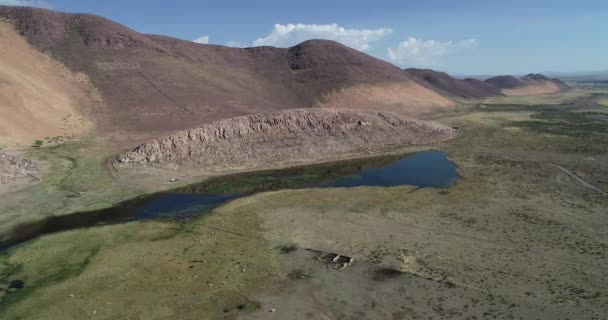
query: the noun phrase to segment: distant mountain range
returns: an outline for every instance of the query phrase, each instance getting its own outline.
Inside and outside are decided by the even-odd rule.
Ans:
[[[608,70],[601,70],[599,71],[586,71],[568,72],[564,72],[550,71],[542,72],[542,74],[550,78],[558,78],[564,81],[573,81],[599,79],[604,80],[608,80]],[[451,75],[459,79],[472,78],[483,80],[498,76],[496,75],[472,75],[459,73],[455,73]],[[517,74],[514,76],[524,76],[524,74],[518,75]]]
[[[556,92],[567,88],[567,85],[559,79],[550,79],[540,74],[529,74],[523,77],[507,76],[497,76],[482,80],[474,78],[469,78],[459,79],[451,76],[445,73],[427,69],[406,69],[406,71],[415,76],[422,82],[436,90],[452,97],[469,98],[483,98],[504,95],[530,95]]]
[[[608,80],[608,70],[601,71],[591,71],[569,72],[547,72],[547,74],[553,77],[558,77],[565,81],[578,81],[601,80]]]

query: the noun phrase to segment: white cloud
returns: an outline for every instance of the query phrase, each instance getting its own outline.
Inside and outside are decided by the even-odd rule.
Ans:
[[[193,42],[201,44],[208,44],[209,42],[209,38],[211,38],[207,35],[205,35],[193,40]]]
[[[52,6],[49,2],[42,0],[0,0],[0,5],[11,6],[22,6],[31,7],[48,8],[52,8]]]
[[[242,48],[246,47],[248,46],[244,43],[239,42],[235,41],[230,41],[225,44],[225,45],[229,47]]]
[[[335,24],[327,24],[323,25],[311,24],[286,24],[288,25],[275,24],[274,28],[268,36],[256,39],[253,43],[254,46],[269,46],[286,47],[295,45],[309,39],[323,39],[334,40],[356,49],[364,51],[370,49],[371,43],[379,40],[390,34],[392,30],[388,28],[368,29],[347,29]]]
[[[477,39],[469,39],[457,41],[448,41],[426,40],[410,37],[405,41],[401,42],[394,48],[388,48],[388,56],[390,60],[400,65],[424,67],[430,67],[439,65],[442,57],[464,50],[469,50],[477,48],[478,44]]]
[[[478,47],[478,43],[477,39],[473,38],[469,39],[463,40],[458,41],[458,46],[463,49],[474,49]]]

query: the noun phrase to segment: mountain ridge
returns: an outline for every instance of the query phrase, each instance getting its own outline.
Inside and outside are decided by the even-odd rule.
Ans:
[[[50,55],[75,72],[85,73],[103,96],[108,111],[94,119],[102,132],[117,132],[109,138],[118,140],[128,137],[140,140],[218,120],[246,114],[277,111],[287,109],[331,106],[345,108],[386,110],[408,115],[416,115],[455,106],[451,100],[419,84],[409,75],[390,63],[329,40],[310,40],[289,48],[260,47],[238,48],[201,44],[159,35],[145,35],[107,19],[93,15],[61,13],[43,9],[8,7],[0,7],[0,17],[11,21],[19,34],[37,49]],[[383,88],[387,83],[399,88],[398,92]]]
[[[386,111],[408,116],[420,117],[455,107],[457,98],[482,98],[494,94],[488,86],[476,80],[457,80],[447,75],[442,76],[447,83],[459,83],[454,90],[432,84],[388,62],[330,40],[309,40],[288,48],[264,47],[237,48],[215,45],[200,44],[167,36],[143,34],[113,21],[96,15],[64,13],[38,8],[0,6],[0,17],[13,25],[16,32],[39,51],[52,57],[76,74],[83,75],[103,100],[103,112],[91,113],[99,136],[115,144],[127,146],[152,138],[219,120],[249,114],[264,113],[297,108],[345,108],[359,110]]]
[[[518,78],[518,77],[507,75],[496,76],[483,80],[472,78],[459,79],[451,76],[446,73],[429,69],[408,68],[403,70],[418,78],[423,83],[430,87],[451,97],[473,99],[486,98],[495,96],[512,95],[531,95],[552,93],[567,89],[568,87],[565,83],[556,78],[550,79],[541,74],[529,74]]]

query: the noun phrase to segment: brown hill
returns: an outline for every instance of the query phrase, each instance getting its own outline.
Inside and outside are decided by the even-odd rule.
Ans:
[[[559,79],[550,79],[540,74],[532,74],[519,78],[512,76],[499,76],[488,79],[484,81],[472,78],[462,79],[455,78],[445,73],[427,69],[417,69],[411,68],[404,71],[416,77],[421,83],[434,90],[450,97],[467,98],[472,98],[474,99],[505,95],[532,95],[552,93],[567,89],[569,87]]]
[[[553,93],[566,89],[567,85],[558,79],[550,79],[540,74],[530,74],[520,78],[518,78],[511,76],[500,76],[487,79],[485,82],[494,86],[500,89],[501,93],[511,96],[518,96],[542,94]]]
[[[182,131],[163,138],[153,140],[143,144],[132,151],[120,155],[117,161],[124,166],[157,166],[166,168],[230,166],[239,167],[245,165],[275,163],[287,163],[328,160],[340,155],[375,152],[412,145],[426,145],[450,139],[456,136],[456,130],[434,122],[418,120],[386,112],[365,112],[340,109],[320,109],[300,109],[237,117],[206,124],[198,128]]]
[[[205,45],[163,36],[142,34],[104,18],[86,14],[71,14],[33,8],[0,6],[0,18],[13,24],[17,33],[25,38],[38,52],[21,41],[21,45],[11,49],[13,57],[18,57],[21,51],[45,58],[65,71],[38,70],[35,63],[22,61],[22,79],[29,78],[28,82],[43,81],[48,93],[38,90],[37,94],[50,97],[43,106],[38,103],[9,103],[11,109],[23,115],[19,121],[0,122],[0,136],[10,134],[25,141],[59,134],[58,130],[20,131],[18,127],[56,128],[60,123],[55,118],[64,119],[69,114],[86,115],[95,123],[100,137],[110,139],[124,146],[164,134],[235,116],[297,108],[342,108],[389,111],[404,115],[418,116],[457,105],[451,98],[480,98],[503,94],[531,94],[553,92],[565,87],[563,83],[533,75],[521,79],[505,77],[491,79],[485,82],[472,79],[459,80],[436,71],[412,69],[405,71],[391,64],[332,41],[311,40],[290,48],[259,47],[242,49],[213,45]],[[6,27],[3,37],[12,37],[6,43],[17,43],[18,35]],[[4,46],[1,64],[12,65],[8,57],[8,46]],[[68,80],[58,78],[63,73]],[[14,129],[8,123],[19,124]],[[52,100],[61,94],[66,97]],[[1,93],[3,100],[9,94]]]
[[[404,70],[408,73],[416,77],[423,83],[450,96],[462,98],[483,98],[502,95],[499,89],[491,84],[475,79],[469,78],[464,80],[455,78],[443,72],[440,72],[428,69],[422,69],[411,68]]]
[[[332,41],[320,40],[307,41],[294,47],[285,49],[262,47],[241,49],[212,45],[204,45],[162,36],[141,34],[121,25],[94,15],[61,13],[48,10],[18,7],[0,7],[0,17],[12,22],[19,33],[42,52],[47,52],[75,72],[86,74],[103,97],[107,110],[93,116],[102,133],[115,133],[117,138],[133,138],[138,140],[224,118],[254,113],[306,107],[344,107],[360,109],[391,110],[402,114],[415,115],[455,105],[451,100],[421,85],[397,67]]]
[[[493,86],[502,90],[503,89],[511,89],[519,87],[525,86],[524,82],[519,78],[512,76],[506,75],[502,75],[504,76],[498,76],[487,79],[485,82]]]
[[[86,79],[81,79],[70,72],[67,68],[35,50],[22,38],[17,35],[10,24],[0,21],[0,146],[31,145],[36,140],[41,140],[46,137],[69,136],[82,133],[91,125],[83,116],[83,108],[91,108],[91,102],[82,87],[86,83]]]

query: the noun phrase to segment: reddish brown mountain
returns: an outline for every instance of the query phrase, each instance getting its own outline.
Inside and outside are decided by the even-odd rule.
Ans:
[[[163,36],[141,34],[104,18],[86,14],[69,14],[40,9],[17,7],[0,7],[0,17],[13,23],[16,31],[40,51],[47,53],[65,65],[73,72],[85,74],[102,95],[106,106],[106,111],[97,113],[94,120],[102,131],[127,131],[130,136],[140,133],[142,138],[238,115],[305,107],[345,107],[359,109],[386,109],[404,114],[415,115],[455,104],[447,98],[417,83],[412,77],[393,65],[332,41],[318,40],[308,41],[291,48],[260,47],[243,49],[212,45],[204,45]]]

